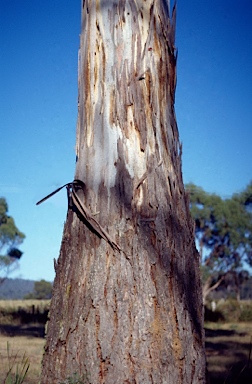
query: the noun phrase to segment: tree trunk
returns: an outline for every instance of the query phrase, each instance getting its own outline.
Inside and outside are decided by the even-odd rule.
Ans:
[[[56,271],[42,374],[41,384],[67,382],[77,376],[85,383],[100,384],[147,383],[205,383],[205,363],[202,296],[198,254],[195,247],[193,225],[183,184],[181,169],[181,151],[174,109],[174,97],[176,81],[176,57],[174,45],[175,13],[169,19],[169,4],[165,0],[147,1],[98,1],[85,0],[82,5],[82,29],[79,62],[79,104],[76,147],[77,157],[75,178],[85,183],[84,190],[74,190],[73,202],[69,207]],[[76,197],[90,211],[86,216],[81,214]]]

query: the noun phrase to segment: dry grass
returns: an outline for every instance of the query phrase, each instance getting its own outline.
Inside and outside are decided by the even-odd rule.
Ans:
[[[35,322],[33,323],[24,321],[27,317],[36,321],[39,317],[37,312],[42,313],[49,308],[49,300],[0,300],[0,382],[2,384],[8,370],[8,363],[14,364],[13,369],[14,373],[17,363],[20,367],[24,354],[29,360],[30,366],[24,382],[26,384],[38,384],[41,367],[41,363],[45,341],[44,336],[44,324]],[[8,358],[7,343],[9,344],[10,354],[12,357],[10,362]]]
[[[41,363],[45,341],[43,338],[16,336],[11,338],[7,336],[0,335],[0,382],[2,383],[7,372],[8,368],[7,342],[9,343],[10,349],[10,354],[14,357],[17,353],[16,363],[20,364],[24,355],[29,358],[30,366],[24,384],[39,384],[39,379],[41,367]],[[15,373],[15,367],[14,370]]]
[[[40,310],[41,311],[48,309],[50,304],[50,300],[0,300],[0,312],[11,313],[17,312],[20,310],[29,310],[34,307],[35,308]]]
[[[33,305],[43,308],[46,306],[48,306],[50,302],[50,300],[43,300],[29,299],[27,300],[0,300],[0,308],[7,308],[18,309],[19,307],[24,308],[29,307]]]

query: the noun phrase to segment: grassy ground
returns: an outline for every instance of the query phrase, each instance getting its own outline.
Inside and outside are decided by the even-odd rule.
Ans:
[[[22,364],[22,359],[24,355],[29,358],[30,366],[24,384],[38,384],[41,367],[41,362],[43,353],[43,349],[45,342],[44,338],[35,337],[31,336],[18,336],[12,337],[0,335],[0,383],[4,383],[4,380],[8,371],[9,363],[14,366],[13,372],[15,373],[17,365],[18,363],[20,371]],[[7,347],[7,342],[9,345],[11,359],[8,358]]]
[[[205,323],[206,335],[206,350],[207,360],[210,382],[212,384],[252,384],[252,323]]]
[[[18,366],[19,372],[22,367],[22,360],[25,355],[29,360],[30,366],[24,384],[38,384],[41,367],[41,363],[45,341],[44,336],[44,323],[46,320],[49,304],[49,300],[0,300],[0,383],[4,383],[9,367],[9,365],[13,366],[13,373],[15,373]],[[7,344],[9,347],[9,358],[8,355]]]
[[[206,323],[206,350],[209,375],[209,384],[252,384],[252,323]],[[25,384],[38,384],[41,366],[41,362],[45,340],[43,336],[43,326],[38,324],[30,324],[28,325],[15,325],[0,329],[0,383],[4,382],[4,378],[8,368],[7,343],[9,343],[12,359],[17,355],[16,362],[20,363],[24,354],[29,358],[30,366],[27,376],[25,380]]]
[[[15,310],[20,307],[23,308],[27,308],[33,305],[43,308],[48,306],[50,302],[50,300],[42,300],[32,299],[29,299],[25,300],[0,300],[0,308],[6,309],[10,308],[11,309],[15,309]]]

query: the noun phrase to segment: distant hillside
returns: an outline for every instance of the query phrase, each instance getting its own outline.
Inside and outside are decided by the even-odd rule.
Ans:
[[[33,292],[34,288],[34,283],[36,282],[31,280],[17,279],[7,279],[1,284],[0,285],[0,299],[23,299],[24,296],[28,294]]]

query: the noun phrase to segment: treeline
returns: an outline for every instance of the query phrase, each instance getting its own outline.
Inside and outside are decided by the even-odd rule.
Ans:
[[[205,303],[207,298],[217,290],[223,295],[227,296],[234,295],[238,301],[241,299],[252,297],[249,291],[249,283],[251,278],[252,258],[252,180],[249,185],[242,191],[234,194],[229,198],[224,199],[220,196],[216,194],[206,192],[200,187],[193,184],[186,185],[186,189],[190,196],[190,206],[191,214],[195,222],[195,237],[200,256],[203,288],[203,299]]]
[[[44,280],[37,281],[22,279],[14,279],[6,278],[0,285],[0,299],[5,300],[11,300],[34,299],[50,299],[52,290],[52,283]]]

